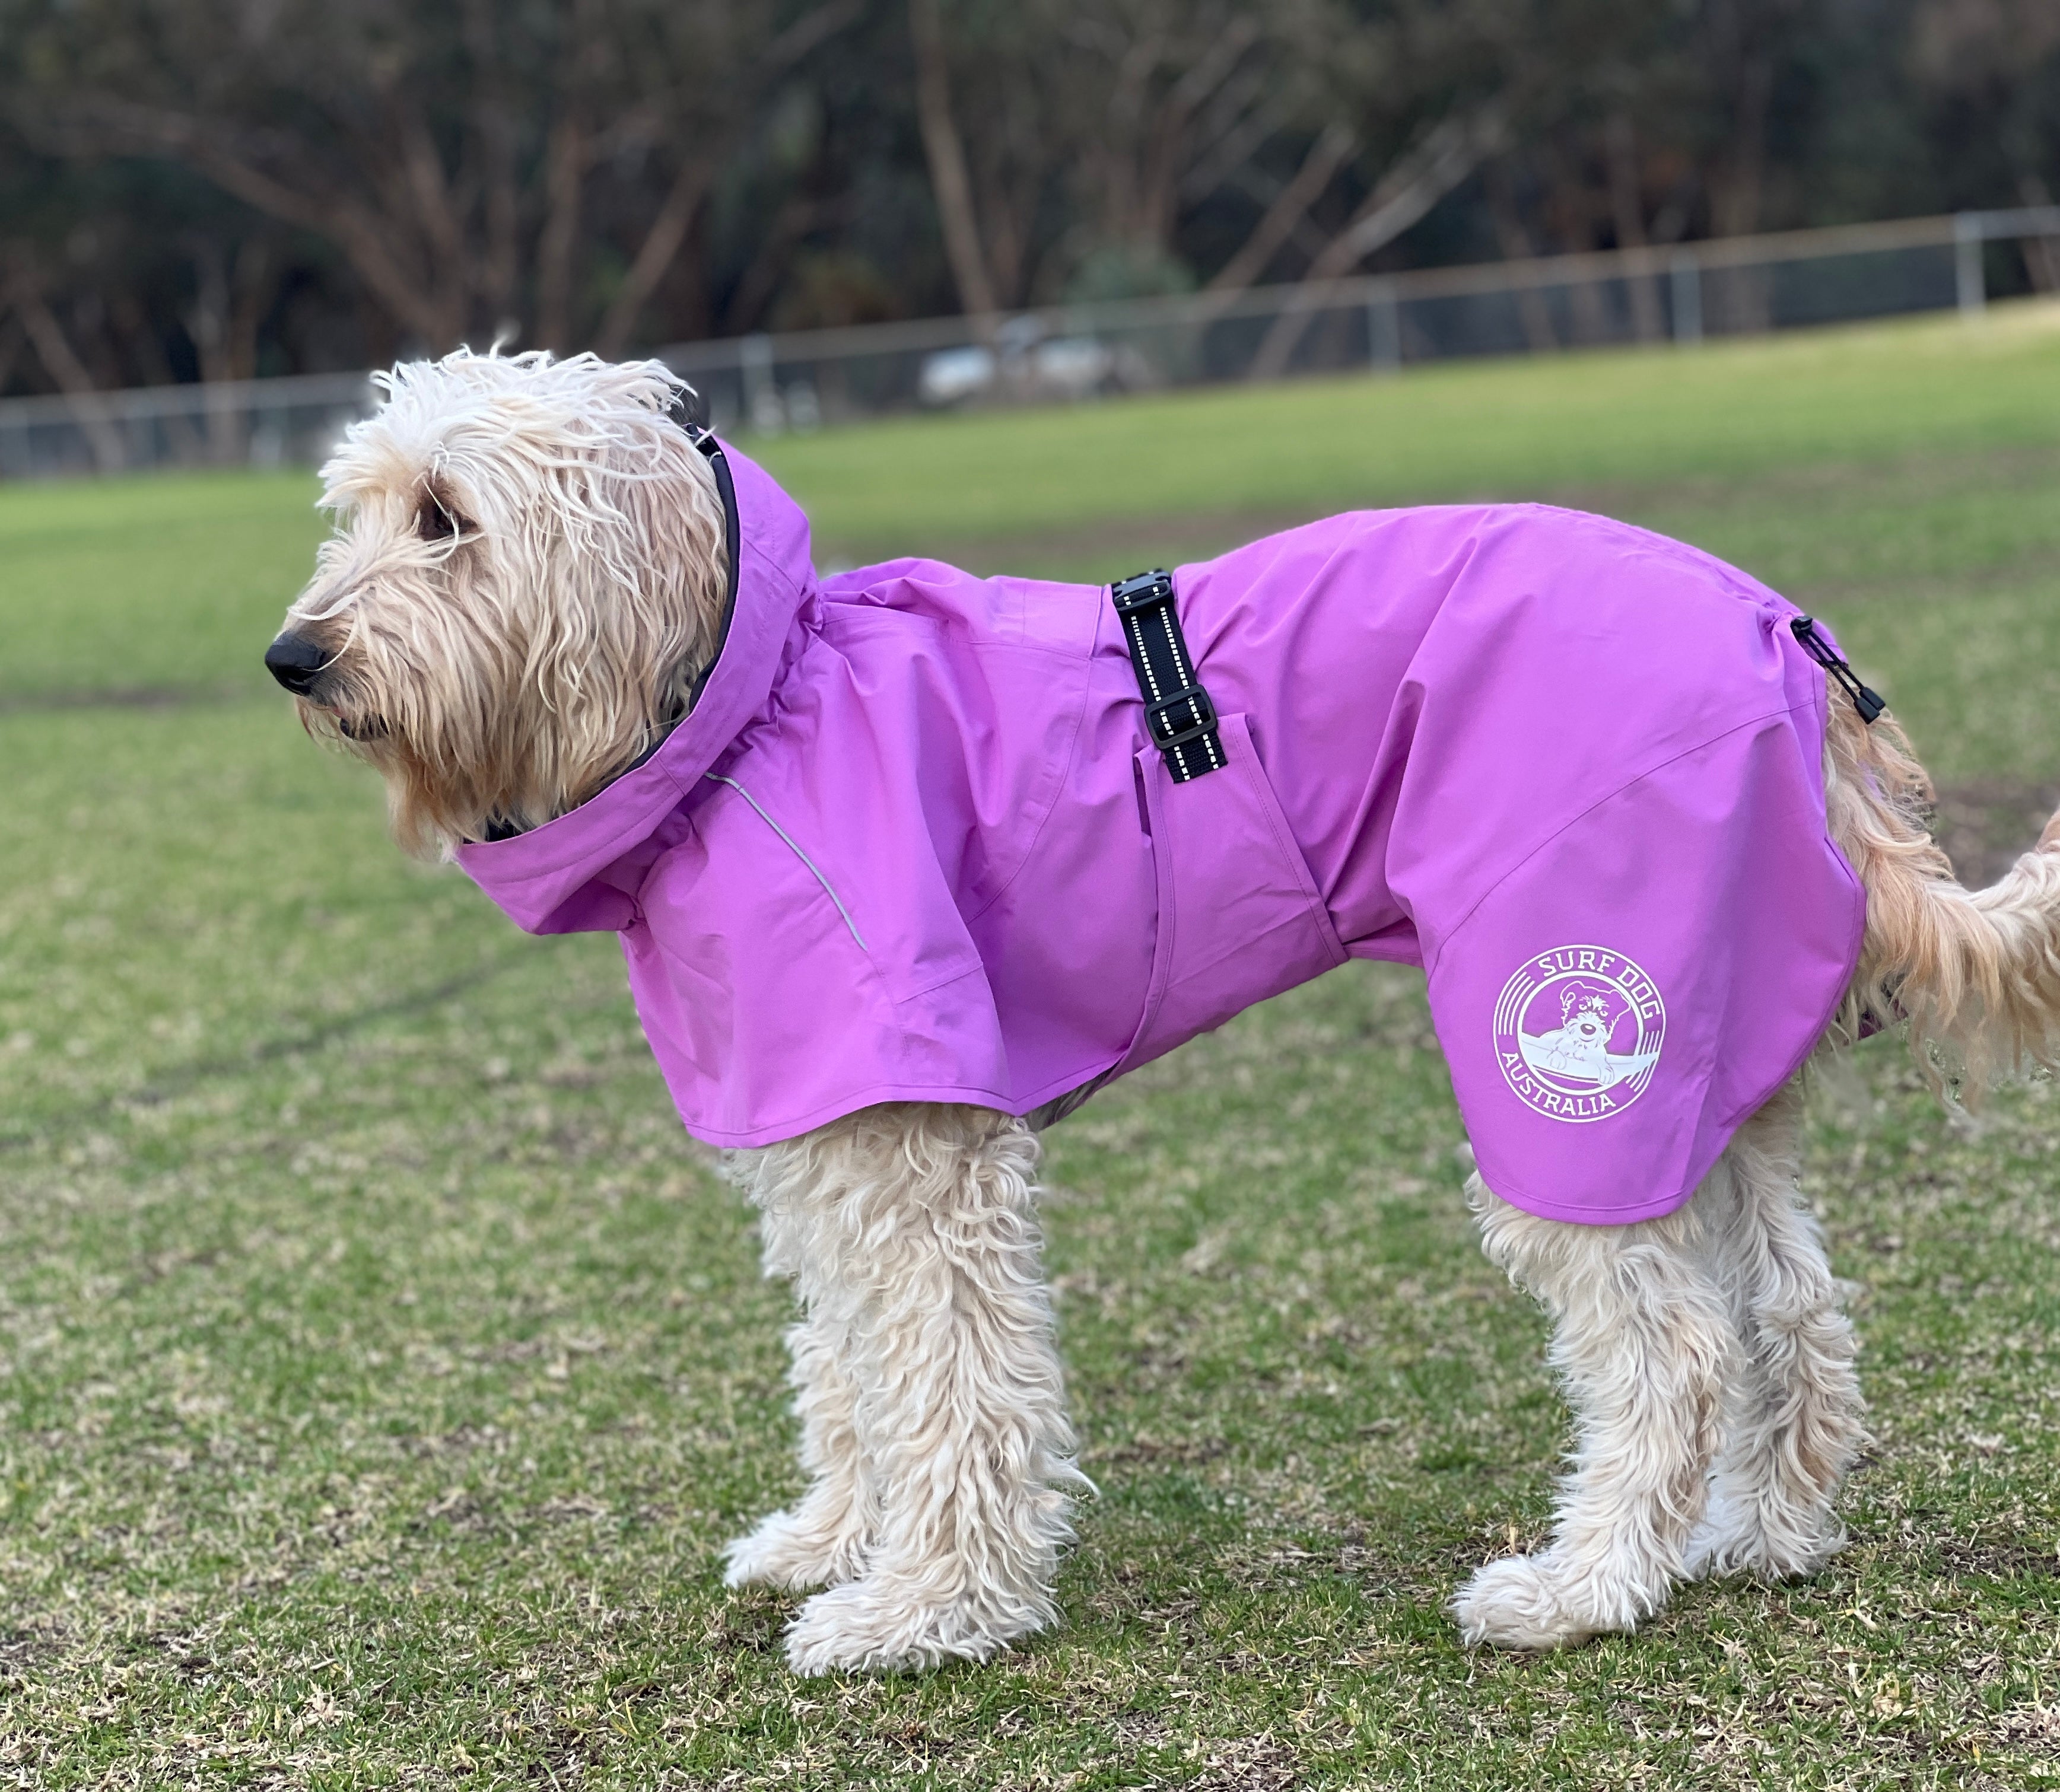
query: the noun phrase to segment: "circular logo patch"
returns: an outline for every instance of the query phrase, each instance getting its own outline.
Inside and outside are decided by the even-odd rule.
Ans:
[[[1666,1009],[1656,984],[1635,963],[1621,954],[1593,946],[1567,946],[1533,956],[1507,982],[1495,1005],[1493,1023],[1496,1059],[1511,1090],[1532,1110],[1551,1119],[1579,1123],[1604,1120],[1628,1107],[1650,1084],[1663,1045]]]

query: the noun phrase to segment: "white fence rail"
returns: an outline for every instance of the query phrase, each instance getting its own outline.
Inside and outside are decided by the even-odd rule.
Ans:
[[[1982,310],[1995,273],[2043,291],[2060,289],[2060,208],[2038,206],[1243,290],[681,344],[661,352],[701,393],[717,427],[769,433],[897,410],[1076,400],[1112,393],[1375,368],[1432,359],[1643,341],[1692,343],[1710,337],[1937,309]],[[179,465],[312,463],[373,400],[368,377],[354,373],[0,401],[0,478]]]
[[[263,466],[311,464],[322,459],[349,422],[368,413],[376,397],[368,376],[361,372],[0,400],[0,479],[175,466],[242,465]]]

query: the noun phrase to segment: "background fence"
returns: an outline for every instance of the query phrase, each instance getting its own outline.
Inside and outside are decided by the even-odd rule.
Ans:
[[[1631,342],[1678,342],[1953,307],[1978,313],[1995,288],[2060,293],[2060,207],[2038,206],[1244,290],[673,345],[662,357],[701,392],[717,428],[770,433],[900,410],[1068,401],[1174,386],[1398,366],[1410,361]],[[0,401],[0,478],[178,465],[316,462],[376,396],[366,375],[349,373]]]

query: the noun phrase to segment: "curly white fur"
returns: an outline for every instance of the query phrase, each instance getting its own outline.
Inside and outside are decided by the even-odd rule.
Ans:
[[[792,1142],[733,1155],[733,1174],[762,1212],[766,1271],[794,1279],[808,1315],[790,1334],[808,1490],[793,1511],[776,1514],[728,1551],[729,1582],[828,1588],[804,1604],[788,1633],[788,1655],[796,1669],[928,1667],[953,1656],[982,1659],[1056,1618],[1050,1590],[1060,1550],[1071,1537],[1067,1493],[1088,1485],[1076,1466],[1032,1205],[1038,1147],[1022,1121],[980,1109],[912,1103],[869,1109]]]
[[[1478,1572],[1453,1606],[1467,1640],[1530,1650],[1576,1642],[1599,1632],[1629,1630],[1660,1608],[1675,1584],[1687,1575],[1741,1569],[1779,1578],[1812,1572],[1842,1541],[1831,1502],[1863,1438],[1852,1339],[1814,1225],[1799,1207],[1795,1189],[1800,1090],[1793,1084],[1743,1127],[1689,1204],[1667,1217],[1622,1227],[1579,1227],[1539,1219],[1499,1200],[1475,1176],[1467,1189],[1489,1257],[1545,1304],[1557,1325],[1551,1355],[1575,1411],[1579,1444],[1548,1547],[1535,1556],[1506,1559]]]

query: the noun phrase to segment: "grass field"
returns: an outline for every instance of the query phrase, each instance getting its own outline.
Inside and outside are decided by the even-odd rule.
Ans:
[[[1695,1587],[1644,1633],[1544,1660],[1467,1654],[1439,1608],[1473,1563],[1539,1537],[1565,1434],[1536,1315],[1479,1259],[1459,1198],[1460,1131],[1414,975],[1357,964],[1253,1013],[1118,1085],[1050,1136],[1048,1243],[1086,1466],[1101,1486],[1061,1582],[1066,1627],[996,1665],[908,1679],[792,1680],[776,1649],[790,1600],[720,1587],[718,1545],[794,1488],[778,1340],[784,1295],[757,1278],[749,1218],[673,1120],[606,940],[523,940],[453,872],[405,864],[384,844],[377,790],[305,743],[257,661],[318,536],[306,477],[266,475],[0,490],[0,1785],[827,1786],[2014,1787],[2060,1783],[2060,1104],[2040,1081],[1958,1123],[1923,1095],[1894,1043],[1874,1040],[1817,1093],[1808,1181],[1853,1292],[1878,1443],[1846,1496],[1851,1548],[1810,1584]],[[1975,868],[2026,843],[2060,788],[2060,315],[2032,309],[1894,329],[876,427],[762,445],[815,516],[826,561],[922,548],[982,566],[1102,578],[1343,505],[1543,496],[1611,511],[1708,545],[1828,615],[1941,776],[1950,840]]]

